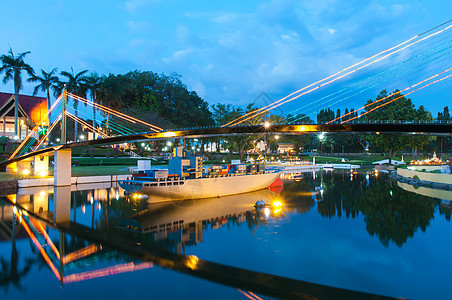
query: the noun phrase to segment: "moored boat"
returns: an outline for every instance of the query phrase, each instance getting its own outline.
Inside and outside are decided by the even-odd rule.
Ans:
[[[180,147],[177,147],[174,156],[169,162],[169,168],[161,170],[150,170],[136,174],[129,180],[124,180],[118,181],[119,185],[129,193],[137,193],[149,195],[148,202],[158,202],[168,200],[198,199],[205,198],[218,197],[255,191],[269,187],[273,183],[280,177],[281,171],[277,170],[268,171],[261,165],[250,165],[232,164],[227,166],[211,166],[207,172],[202,168],[202,158],[197,156],[184,153]]]

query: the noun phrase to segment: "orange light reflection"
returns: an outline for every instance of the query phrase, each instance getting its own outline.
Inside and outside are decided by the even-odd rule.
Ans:
[[[86,247],[73,252],[63,257],[63,264],[66,264],[75,260],[77,260],[83,257],[89,256],[90,255],[98,251],[98,249],[97,245],[93,244]]]
[[[50,238],[43,227],[41,222],[37,220],[35,220],[29,219],[29,220],[35,227],[44,237],[48,245],[50,245],[50,246],[52,250],[55,254],[58,259],[60,259],[60,254],[58,250],[51,240]]]
[[[24,220],[20,214],[18,218],[20,222],[21,223],[33,242],[39,250],[41,254],[53,272],[59,281],[60,280],[61,280],[59,272],[53,264],[49,257],[42,247],[37,239],[31,230],[28,225]]]
[[[72,274],[64,277],[64,283],[71,283],[76,282],[102,277],[123,273],[146,269],[154,266],[152,262],[146,262],[135,265],[135,263],[131,262],[132,263],[122,264],[98,270],[85,272],[77,274]]]

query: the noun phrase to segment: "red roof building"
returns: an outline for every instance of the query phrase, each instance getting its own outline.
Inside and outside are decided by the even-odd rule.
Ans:
[[[19,95],[19,122],[20,126],[19,135],[19,139],[25,138],[29,130],[35,125],[40,123],[47,114],[47,99],[43,97],[39,97],[24,95]],[[14,104],[15,100],[14,94],[0,92],[0,134],[4,136],[14,137]],[[44,125],[48,125],[48,120],[44,120]]]

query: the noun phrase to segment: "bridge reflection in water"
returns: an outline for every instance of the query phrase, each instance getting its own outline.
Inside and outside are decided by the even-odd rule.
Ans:
[[[127,198],[119,197],[119,188],[106,185],[103,189],[91,190],[89,186],[81,192],[83,196],[78,199],[71,195],[71,187],[62,187],[45,190],[30,190],[2,197],[6,203],[1,212],[2,227],[9,236],[15,249],[16,234],[19,230],[15,226],[23,228],[34,245],[61,285],[96,278],[151,268],[155,265],[236,288],[242,293],[250,291],[272,297],[293,298],[317,298],[321,299],[342,298],[381,298],[377,296],[248,270],[207,261],[197,257],[183,254],[186,244],[195,244],[202,241],[202,230],[208,226],[212,228],[219,227],[228,222],[249,222],[258,224],[278,215],[281,210],[256,210],[253,206],[257,200],[266,200],[277,199],[278,195],[268,190],[264,190],[244,195],[194,201],[170,202],[146,205]],[[118,205],[129,206],[129,215],[120,216],[116,219],[109,215],[109,210]],[[85,214],[77,219],[77,214],[91,211],[92,218],[88,222]],[[94,214],[100,211],[100,205],[104,214],[94,221]],[[110,256],[115,256],[115,262],[111,262]],[[132,213],[140,207],[141,211]]]

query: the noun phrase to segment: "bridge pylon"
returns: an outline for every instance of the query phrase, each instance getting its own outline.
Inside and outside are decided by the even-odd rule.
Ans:
[[[68,99],[67,94],[67,88],[65,84],[63,91],[62,104],[62,110],[61,129],[61,136],[60,138],[61,144],[66,144],[66,127],[67,107],[67,103]]]

